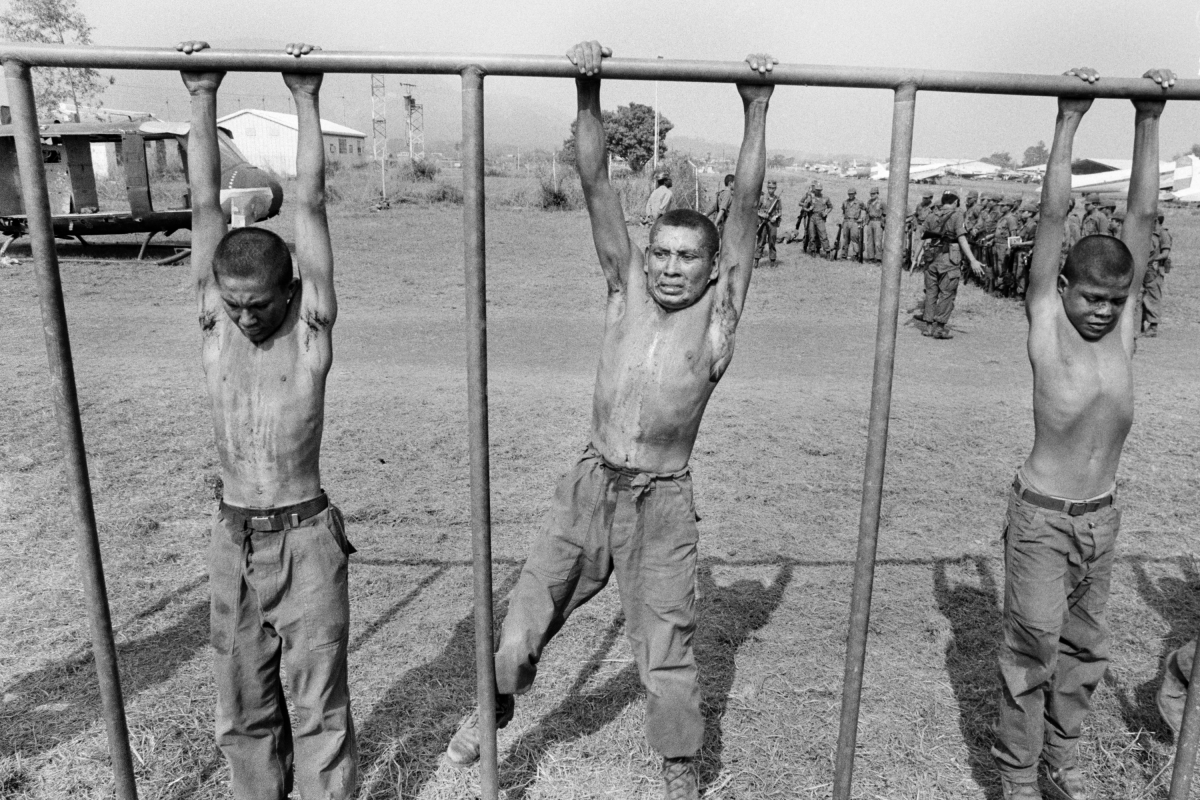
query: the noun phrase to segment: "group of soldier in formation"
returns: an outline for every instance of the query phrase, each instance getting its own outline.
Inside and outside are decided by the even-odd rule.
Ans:
[[[355,788],[358,765],[348,680],[348,556],[354,552],[341,514],[323,490],[319,467],[326,382],[338,309],[325,201],[325,167],[318,107],[321,74],[284,74],[298,113],[295,261],[282,238],[263,228],[228,229],[220,201],[216,100],[223,72],[184,72],[191,99],[190,178],[194,228],[192,259],[206,380],[224,486],[210,538],[211,636],[217,694],[216,740],[230,767],[232,793],[241,800],[284,800],[294,788],[304,800],[348,798]],[[697,761],[705,729],[695,652],[698,532],[689,461],[706,404],[729,365],[754,268],[760,213],[777,214],[779,201],[771,186],[761,209],[773,57],[751,54],[739,92],[745,128],[736,169],[717,222],[689,209],[670,210],[656,218],[645,249],[633,246],[618,191],[609,180],[600,97],[602,63],[612,52],[595,41],[578,44],[566,54],[577,75],[577,164],[605,286],[606,310],[588,444],[562,481],[513,591],[494,658],[496,725],[504,728],[535,679],[542,651],[575,611],[617,577],[628,640],[646,691],[645,734],[661,758],[666,800],[698,799]],[[1093,691],[1106,670],[1109,636],[1105,610],[1120,514],[1114,493],[1118,461],[1133,415],[1132,361],[1137,300],[1128,301],[1148,266],[1157,200],[1158,121],[1166,99],[1136,101],[1134,168],[1127,215],[1121,236],[1083,235],[1061,259],[1067,228],[1072,140],[1091,99],[1062,98],[1025,288],[1036,427],[1034,448],[1011,482],[1005,539],[1006,580],[995,757],[1006,798],[1037,799],[1039,762],[1057,791],[1076,800],[1087,796],[1077,745]],[[1177,727],[1193,645],[1173,655],[1160,706]],[[469,714],[447,745],[447,761],[465,768],[480,758],[479,712]],[[867,258],[878,258],[883,215],[867,204]],[[825,220],[829,203],[814,186],[810,220]],[[1168,70],[1146,73],[1165,98],[1175,78]],[[299,60],[315,48],[296,43],[285,50]],[[203,41],[178,45],[188,55],[208,48]],[[829,249],[814,221],[818,249]],[[1071,73],[1094,83],[1094,71]]]
[[[1040,202],[972,189],[966,193],[965,206],[957,190],[944,191],[935,205],[933,191],[925,190],[919,203],[906,217],[903,260],[906,270],[925,272],[925,289],[914,316],[924,335],[939,339],[954,338],[947,328],[960,281],[974,282],[989,295],[1025,299],[1031,254],[1040,219]],[[771,267],[777,266],[776,241],[801,244],[803,252],[826,258],[882,263],[887,211],[877,187],[870,187],[867,203],[858,200],[856,187],[848,188],[836,234],[831,240],[826,227],[834,206],[819,181],[813,181],[799,202],[799,212],[793,229],[779,234],[783,211],[775,180],[770,180],[759,202],[759,224],[755,256],[756,267],[766,253]],[[1158,336],[1164,279],[1171,269],[1172,238],[1159,213],[1153,230],[1150,262],[1143,280],[1139,333],[1149,338]],[[1064,262],[1075,242],[1088,235],[1107,235],[1120,239],[1125,215],[1112,200],[1091,192],[1084,195],[1082,214],[1072,197],[1066,222],[1062,254]],[[719,225],[726,214],[733,175],[727,175],[707,216]],[[962,268],[964,260],[970,269],[964,274]]]

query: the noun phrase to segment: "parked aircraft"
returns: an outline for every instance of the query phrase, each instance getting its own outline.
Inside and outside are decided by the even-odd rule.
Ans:
[[[81,239],[85,235],[149,233],[141,252],[155,234],[191,228],[190,200],[185,191],[168,209],[155,209],[151,199],[151,186],[146,147],[148,142],[171,142],[177,147],[185,176],[187,171],[186,147],[188,124],[145,119],[121,122],[54,123],[41,125],[43,162],[50,194],[53,229],[56,237]],[[221,203],[229,221],[236,225],[262,221],[278,214],[283,198],[282,187],[269,174],[247,163],[226,130],[218,132],[221,161]],[[13,124],[0,125],[0,232],[10,237],[0,250],[25,233],[28,225],[17,169]],[[102,209],[92,159],[93,143],[113,143],[119,149],[129,210]]]

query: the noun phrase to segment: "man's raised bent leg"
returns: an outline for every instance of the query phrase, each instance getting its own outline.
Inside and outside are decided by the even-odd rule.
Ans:
[[[543,529],[535,541],[512,594],[494,658],[497,699],[497,727],[506,727],[514,711],[513,695],[525,693],[534,682],[542,650],[574,611],[605,587],[612,570],[607,534],[612,512],[604,504],[606,479],[599,457],[590,451],[559,483]],[[447,746],[447,757],[455,766],[468,767],[479,758],[478,714],[474,712],[465,720]]]
[[[625,616],[627,635],[647,693],[646,736],[651,747],[667,759],[692,757],[699,751],[703,738],[704,724],[700,709],[700,692],[692,639],[695,629],[695,590],[698,538],[690,477],[656,480],[638,497],[636,489],[622,490],[613,527],[613,558]]]
[[[533,544],[510,600],[495,658],[497,692],[503,695],[525,693],[533,683],[542,650],[574,610],[588,601],[607,584],[612,568],[606,533],[611,513],[604,507],[605,475],[599,458],[590,455],[585,457],[559,482],[550,512],[540,534]]]

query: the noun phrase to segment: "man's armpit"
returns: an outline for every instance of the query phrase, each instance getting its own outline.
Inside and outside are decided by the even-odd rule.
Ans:
[[[205,337],[215,335],[218,318],[218,312],[215,310],[207,309],[202,311],[199,317],[199,322],[202,333]]]

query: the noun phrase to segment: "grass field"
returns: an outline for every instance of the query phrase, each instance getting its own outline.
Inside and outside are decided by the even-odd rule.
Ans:
[[[712,798],[820,798],[830,793],[852,562],[855,548],[879,278],[873,266],[811,260],[782,245],[780,268],[755,275],[731,369],[710,404],[693,459],[701,532],[699,657],[707,725],[701,778]],[[352,559],[351,679],[360,744],[363,798],[476,797],[478,773],[446,767],[439,754],[473,699],[461,207],[413,203],[374,213],[350,190],[332,210],[340,311],[328,396],[323,479],[359,551]],[[1003,575],[999,539],[1008,483],[1032,442],[1031,385],[1021,307],[963,288],[949,342],[927,340],[906,324],[900,331],[880,548],[859,740],[855,798],[998,798],[988,750],[996,684],[994,663]],[[88,260],[76,250],[62,266],[88,451],[141,796],[161,799],[221,797],[227,772],[213,743],[204,552],[217,465],[201,377],[195,306],[184,266]],[[0,362],[5,381],[5,424],[0,429],[0,797],[108,798],[112,789],[48,385],[45,354],[28,251],[13,248],[21,263],[0,266],[6,304]],[[1164,654],[1198,631],[1196,483],[1200,399],[1200,225],[1189,210],[1169,209],[1178,268],[1168,277],[1162,335],[1139,344],[1136,417],[1119,476],[1125,519],[1111,604],[1112,662],[1083,742],[1083,761],[1100,798],[1165,798],[1172,744],[1152,705]],[[490,384],[497,618],[557,480],[585,443],[605,292],[584,214],[494,207],[488,210]],[[644,699],[626,646],[617,594],[610,590],[579,611],[546,653],[538,682],[500,738],[502,783],[507,799],[660,797],[658,762],[641,735]],[[787,210],[800,198],[795,177],[782,175]],[[269,226],[292,238],[288,206]],[[905,277],[903,304],[917,293],[916,280]],[[837,204],[845,182],[824,181]]]

